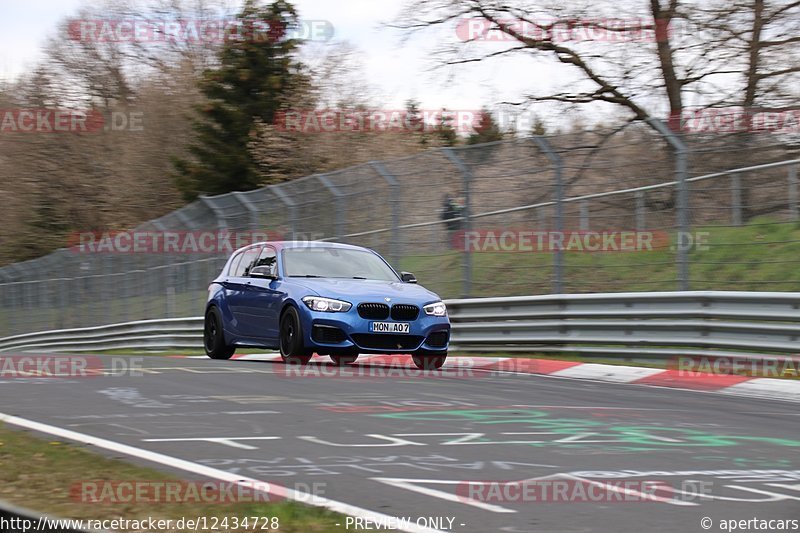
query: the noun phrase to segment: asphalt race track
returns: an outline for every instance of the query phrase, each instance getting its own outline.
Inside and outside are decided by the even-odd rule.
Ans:
[[[703,531],[702,518],[712,519],[711,531],[720,531],[720,520],[800,519],[800,419],[797,403],[740,398],[717,394],[503,373],[447,371],[419,376],[388,372],[336,372],[324,357],[313,360],[319,372],[300,375],[275,362],[142,357],[122,359],[145,366],[141,373],[82,378],[0,379],[0,412],[13,416],[294,489],[384,515],[410,518],[422,530],[449,530],[463,532]],[[507,482],[533,479],[569,482],[569,492],[546,496],[490,493],[491,483],[469,500],[463,481]],[[659,484],[653,500],[635,496],[642,482]],[[198,475],[156,464],[181,479],[194,479]],[[586,497],[586,486],[601,489]],[[618,481],[630,482],[621,494]]]

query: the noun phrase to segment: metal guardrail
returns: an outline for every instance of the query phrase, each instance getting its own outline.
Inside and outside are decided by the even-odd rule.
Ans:
[[[800,293],[734,292],[703,291],[691,292],[549,295],[544,296],[451,300],[448,305],[453,328],[452,349],[463,351],[540,351],[612,356],[661,357],[680,355],[697,355],[756,356],[768,354],[800,353]]]
[[[56,330],[18,335],[0,339],[0,352],[18,351],[23,352],[39,351],[44,352],[76,352],[127,349],[165,350],[176,349],[202,349],[203,317],[193,317],[136,321],[95,327]]]
[[[678,355],[700,355],[751,356],[800,353],[800,293],[696,291],[692,292],[583,294],[449,300],[447,304],[453,327],[451,352],[507,352],[511,351],[577,353],[588,355],[635,357],[666,357]],[[138,321],[97,327],[38,332],[0,339],[0,352],[75,352],[120,349],[138,349],[161,350],[202,348],[202,317]]]

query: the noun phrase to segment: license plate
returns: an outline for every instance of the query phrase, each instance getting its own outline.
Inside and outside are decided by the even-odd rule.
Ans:
[[[408,334],[410,330],[410,323],[380,322],[372,322],[370,329],[372,333],[393,333]]]

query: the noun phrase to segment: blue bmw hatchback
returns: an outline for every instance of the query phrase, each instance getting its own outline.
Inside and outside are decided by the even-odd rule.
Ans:
[[[279,349],[284,362],[306,364],[314,353],[330,356],[336,364],[353,363],[361,353],[411,354],[416,367],[427,369],[439,369],[446,360],[450,334],[450,324],[445,305],[436,294],[419,286],[411,273],[398,274],[382,257],[372,250],[351,245],[320,242],[263,242],[239,249],[231,256],[221,273],[210,285],[205,315],[204,342],[207,355],[214,359],[229,359],[237,347]]]

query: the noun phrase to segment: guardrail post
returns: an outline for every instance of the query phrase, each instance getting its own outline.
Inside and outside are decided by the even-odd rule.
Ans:
[[[789,189],[788,191],[789,207],[791,219],[795,221],[800,220],[800,213],[798,209],[798,189],[797,166],[793,165],[788,168],[788,183]]]
[[[399,211],[400,205],[399,188],[400,184],[396,177],[387,170],[381,161],[373,161],[369,163],[372,167],[388,184],[390,188],[391,224],[392,224],[391,239],[391,259],[392,263],[395,267],[399,267],[400,257],[401,256],[399,231],[400,217]]]
[[[281,201],[288,209],[289,213],[289,224],[292,235],[292,239],[295,239],[297,234],[297,206],[293,199],[277,185],[270,185],[268,187]]]
[[[442,148],[444,155],[460,170],[463,180],[463,189],[465,201],[464,208],[462,213],[463,229],[466,232],[470,232],[472,227],[471,214],[471,190],[472,172],[470,166],[466,164],[457,156],[452,148]],[[462,295],[465,298],[469,296],[471,290],[472,274],[472,252],[468,249],[462,250],[462,266],[464,278],[463,284]]]
[[[742,226],[742,200],[741,177],[737,171],[731,174],[732,182],[731,198],[732,214],[732,225],[737,226]]]
[[[315,176],[320,182],[335,198],[335,238],[340,241],[345,233],[344,228],[344,213],[345,209],[344,202],[345,198],[343,193],[334,185],[325,174]]]
[[[678,183],[676,209],[679,236],[677,250],[677,266],[678,288],[682,291],[690,291],[688,252],[687,247],[682,244],[689,234],[690,227],[689,214],[689,193],[687,180],[688,176],[688,148],[681,138],[673,132],[660,120],[650,117],[646,121],[662,135],[674,150],[676,158],[675,175]]]
[[[637,191],[635,194],[635,225],[637,231],[641,231],[645,230],[646,222],[646,212],[645,195],[643,191]]]
[[[554,169],[555,189],[555,208],[554,229],[557,233],[562,234],[564,230],[563,211],[563,199],[564,195],[563,178],[563,161],[558,153],[554,151],[552,147],[545,137],[539,136],[532,136],[532,140],[552,163]],[[559,247],[554,251],[553,267],[554,271],[553,290],[554,294],[559,294],[563,292],[563,250]]]

